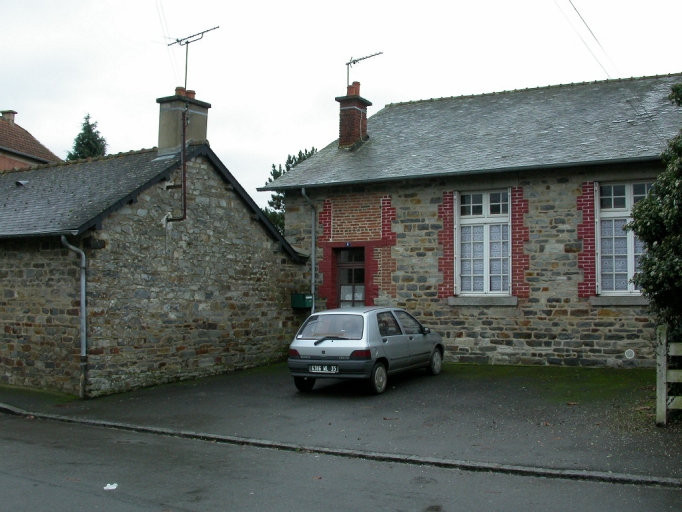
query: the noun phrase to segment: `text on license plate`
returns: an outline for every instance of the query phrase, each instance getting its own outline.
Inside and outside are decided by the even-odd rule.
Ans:
[[[312,373],[339,373],[338,365],[310,365],[308,370]]]

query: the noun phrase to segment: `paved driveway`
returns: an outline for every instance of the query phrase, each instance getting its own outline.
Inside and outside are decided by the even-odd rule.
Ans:
[[[301,449],[324,448],[412,456],[556,470],[582,470],[653,477],[682,478],[682,426],[678,423],[668,428],[655,428],[653,414],[655,375],[653,371],[520,367],[488,367],[446,364],[442,375],[431,377],[421,370],[391,378],[387,392],[376,397],[365,392],[362,381],[318,381],[312,393],[298,393],[284,363],[272,366],[89,400],[58,404],[50,397],[0,388],[0,402],[32,412],[192,432],[300,445]]]

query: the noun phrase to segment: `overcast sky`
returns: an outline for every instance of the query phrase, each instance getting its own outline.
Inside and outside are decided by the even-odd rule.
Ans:
[[[682,19],[682,0],[452,0],[407,2],[380,0],[334,2],[293,0],[240,1],[196,0],[0,0],[0,77],[0,110],[17,110],[16,122],[63,159],[72,146],[86,112],[91,114],[112,153],[155,147],[158,141],[158,97],[173,95],[175,86],[185,84],[185,48],[170,42],[218,26],[200,41],[190,44],[187,87],[196,90],[198,99],[209,103],[208,137],[213,150],[259,205],[266,205],[269,194],[255,191],[267,181],[272,164],[284,163],[287,155],[315,145],[319,150],[338,137],[338,103],[333,99],[346,93],[346,61],[383,51],[383,54],[353,65],[349,80],[361,82],[361,95],[373,103],[370,116],[389,103],[615,78],[682,72],[679,56],[679,24]]]

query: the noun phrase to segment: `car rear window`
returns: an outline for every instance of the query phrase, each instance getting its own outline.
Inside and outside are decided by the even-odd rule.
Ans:
[[[334,314],[332,315],[315,315],[310,317],[304,324],[297,335],[297,339],[319,339],[325,337],[331,337],[341,339],[361,339],[363,335],[364,318],[360,315],[348,314]]]

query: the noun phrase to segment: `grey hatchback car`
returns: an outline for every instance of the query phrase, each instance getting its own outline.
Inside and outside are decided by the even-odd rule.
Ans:
[[[372,393],[379,394],[386,390],[388,375],[415,368],[425,368],[432,375],[440,374],[444,349],[440,336],[421,324],[403,309],[380,307],[358,307],[329,310],[313,314],[301,326],[289,348],[288,365],[298,391],[310,391],[318,378],[367,379]]]

